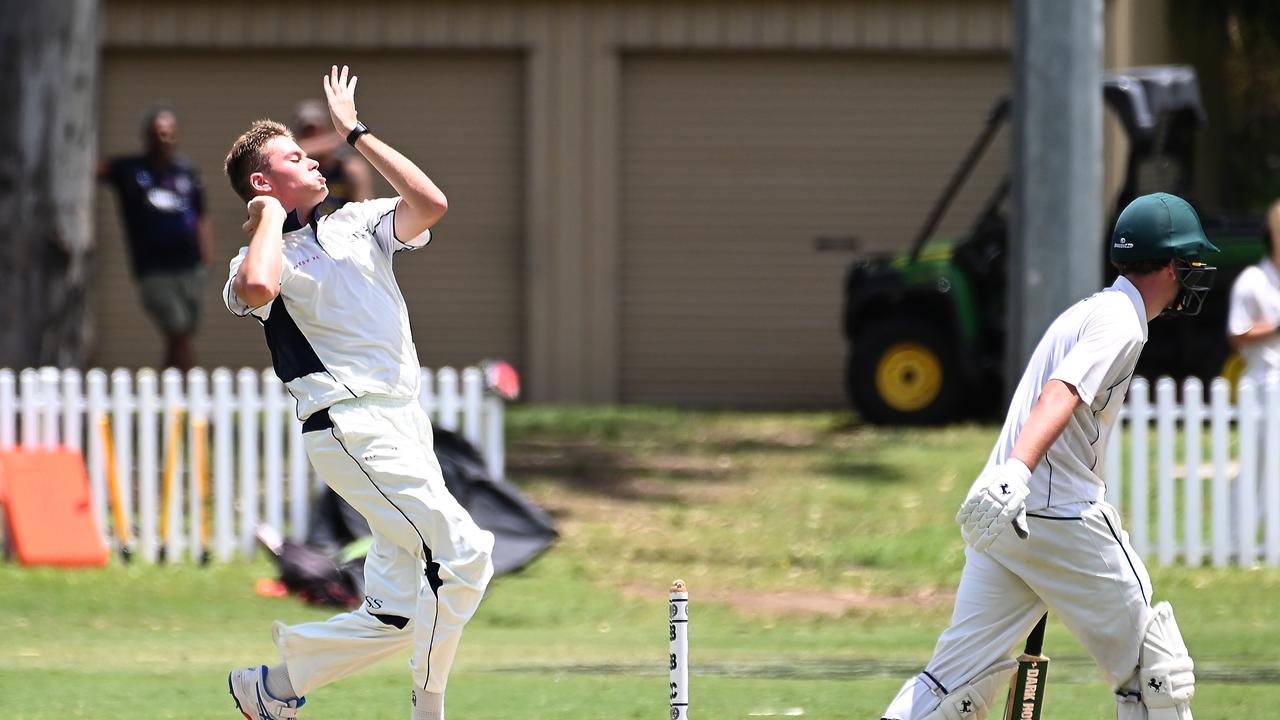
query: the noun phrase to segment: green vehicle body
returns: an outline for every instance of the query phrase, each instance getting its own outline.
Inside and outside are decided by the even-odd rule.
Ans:
[[[844,331],[850,347],[845,380],[851,401],[866,421],[895,424],[934,423],[993,415],[1003,406],[1006,309],[1005,271],[1008,237],[1003,208],[1009,185],[1008,178],[996,190],[967,232],[958,238],[934,235],[940,218],[1007,115],[1007,99],[997,103],[981,136],[969,151],[908,252],[862,259],[852,265],[846,280]],[[1104,98],[1120,118],[1131,140],[1128,172],[1110,220],[1135,196],[1161,190],[1189,196],[1195,130],[1204,123],[1194,72],[1184,67],[1155,67],[1109,73],[1104,80]],[[1154,322],[1136,373],[1146,377],[1199,377],[1206,382],[1223,372],[1229,356],[1225,329],[1228,295],[1237,274],[1264,254],[1261,218],[1200,215],[1207,235],[1221,251],[1204,259],[1219,268],[1213,288],[1199,316]],[[1166,187],[1141,186],[1137,167],[1155,155],[1183,171],[1164,178]],[[1107,262],[1105,236],[1098,242],[1099,260],[1108,284],[1116,275]],[[1161,104],[1143,96],[1143,83],[1159,83]]]
[[[957,341],[964,345],[971,345],[976,341],[979,330],[976,301],[970,276],[953,262],[954,238],[941,238],[926,245],[919,257],[914,259],[908,256],[899,256],[890,260],[889,267],[901,276],[904,282],[917,286],[945,288],[949,295]]]

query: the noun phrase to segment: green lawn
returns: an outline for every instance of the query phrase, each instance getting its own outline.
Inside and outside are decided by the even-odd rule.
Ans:
[[[691,588],[691,715],[700,719],[747,718],[802,710],[805,718],[875,718],[898,686],[926,660],[946,620],[963,553],[952,519],[959,500],[990,449],[994,427],[964,426],[940,430],[888,430],[849,425],[844,415],[515,408],[508,417],[512,478],[555,516],[565,536],[556,548],[521,574],[498,579],[464,639],[449,691],[448,714],[454,720],[525,718],[657,718],[666,717],[666,588],[680,576]],[[121,566],[75,573],[0,566],[0,718],[236,718],[226,691],[226,669],[274,659],[268,623],[323,618],[326,611],[253,594],[253,579],[271,573],[266,562],[208,568]],[[1195,707],[1197,718],[1270,717],[1280,700],[1280,570],[1152,569],[1158,597],[1172,601],[1201,675]],[[304,718],[408,718],[406,663],[393,659],[359,676],[312,693]],[[1111,698],[1080,646],[1051,620],[1045,651],[1052,657],[1046,718],[1112,718]]]

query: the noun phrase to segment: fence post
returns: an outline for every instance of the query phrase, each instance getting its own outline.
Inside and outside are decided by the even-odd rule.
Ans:
[[[454,368],[447,367],[439,369],[436,373],[438,385],[437,391],[438,423],[441,428],[451,431],[457,431],[459,426],[459,381],[458,374]]]
[[[60,373],[58,369],[53,367],[45,367],[40,369],[39,374],[40,382],[39,401],[41,421],[40,426],[40,438],[39,442],[41,449],[48,451],[54,451],[59,446],[59,414],[61,407],[59,388],[60,378]]]
[[[1261,475],[1262,499],[1261,506],[1264,525],[1264,560],[1267,565],[1280,565],[1280,377],[1273,371],[1267,375],[1265,387],[1266,414],[1265,419],[1265,472]]]
[[[1157,381],[1156,390],[1157,412],[1156,416],[1157,430],[1157,526],[1158,543],[1157,560],[1161,566],[1171,566],[1175,557],[1175,502],[1174,457],[1175,453],[1177,409],[1175,401],[1175,382],[1167,377],[1162,377]]]
[[[234,556],[235,538],[233,503],[235,493],[234,478],[233,417],[233,376],[228,368],[217,368],[212,375],[213,401],[213,450],[212,454],[214,486],[214,555],[218,561],[228,561]]]
[[[0,372],[0,450],[10,450],[16,445],[17,419],[18,407],[17,409],[16,379],[12,370],[4,367]]]
[[[1131,464],[1130,507],[1129,515],[1131,527],[1130,532],[1134,547],[1140,556],[1147,557],[1149,545],[1148,474],[1149,465],[1148,446],[1150,407],[1147,381],[1142,378],[1136,378],[1132,381],[1129,393],[1130,399]]]
[[[462,373],[462,387],[464,411],[463,416],[463,437],[478,448],[482,445],[482,429],[483,373],[476,367],[466,367]]]
[[[83,451],[85,447],[83,439],[83,415],[85,407],[82,389],[82,378],[79,369],[68,368],[61,372],[61,384],[62,430],[61,443],[64,448]]]
[[[1184,503],[1184,532],[1183,555],[1188,566],[1197,567],[1201,565],[1204,557],[1202,508],[1202,468],[1203,456],[1201,442],[1204,420],[1203,383],[1195,376],[1187,378],[1183,386],[1183,423],[1185,452]]]
[[[258,414],[261,408],[257,388],[257,373],[249,368],[242,368],[237,374],[238,398],[240,482],[239,491],[240,512],[239,545],[240,553],[243,558],[252,557],[254,534],[258,523],[259,453]]]
[[[194,368],[187,373],[188,438],[189,518],[189,534],[188,538],[192,560],[203,561],[208,557],[209,549],[207,541],[209,530],[205,509],[209,501],[209,484],[208,479],[209,462],[208,411],[209,405],[207,372],[202,368]]]
[[[157,377],[153,370],[146,368],[139,371],[137,375],[138,482],[139,544],[142,559],[149,563],[156,562],[158,542],[157,519],[157,460],[160,442],[157,437],[157,424],[159,420],[159,409],[157,397]],[[129,453],[130,449],[117,446],[117,454]]]
[[[92,510],[98,528],[105,538],[109,537],[106,510],[107,500],[106,477],[106,458],[100,428],[107,411],[107,377],[105,372],[100,369],[92,369],[87,374],[85,383],[87,395],[86,403],[87,439],[87,470],[89,479]]]
[[[135,449],[133,443],[133,413],[136,406],[133,394],[133,378],[127,369],[119,368],[111,372],[111,439],[114,450],[115,472],[120,497],[113,499],[113,504],[118,504],[121,512],[116,516],[134,528],[138,526],[134,520],[133,505],[134,467]]]
[[[164,465],[165,491],[162,495],[164,504],[162,511],[167,519],[165,526],[167,531],[163,540],[165,547],[165,556],[171,563],[181,559],[185,543],[184,523],[185,505],[183,488],[185,484],[184,437],[182,418],[184,411],[182,373],[175,368],[167,368],[162,372],[163,396],[163,410]]]
[[[1258,457],[1259,422],[1258,387],[1248,378],[1241,380],[1237,390],[1238,404],[1238,436],[1240,452],[1239,466],[1240,470],[1235,489],[1235,505],[1237,552],[1238,564],[1242,567],[1253,566],[1257,557],[1256,540]]]
[[[1222,378],[1216,378],[1210,385],[1212,451],[1213,472],[1211,494],[1212,530],[1212,564],[1216,567],[1223,567],[1229,564],[1231,552],[1231,530],[1230,479],[1227,472],[1230,449],[1230,384]]]
[[[490,395],[484,398],[484,411],[485,425],[484,438],[481,448],[489,475],[495,480],[503,480],[505,475],[505,439],[504,416],[505,407],[502,398]]]
[[[37,370],[30,368],[25,368],[19,374],[20,398],[20,445],[28,450],[34,448],[38,445],[38,408],[39,376]]]
[[[262,372],[261,381],[263,404],[263,477],[265,489],[265,523],[283,534],[284,530],[283,485],[284,481],[283,468],[283,415],[284,411],[283,394],[284,387],[272,369],[267,369]]]

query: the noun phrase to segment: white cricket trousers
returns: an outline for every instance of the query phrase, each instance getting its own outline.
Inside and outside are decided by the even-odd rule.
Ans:
[[[416,687],[443,694],[464,624],[472,617],[492,576],[493,534],[479,528],[446,488],[434,450],[430,421],[416,401],[367,396],[338,403],[304,423],[304,441],[308,457],[321,479],[365,517],[372,531],[373,543],[365,564],[365,600],[356,611],[338,614],[326,621],[287,626],[277,621],[272,631],[295,690],[299,695],[363,669],[412,645],[411,666]]]
[[[1021,653],[1027,636],[1046,609],[1069,629],[1096,661],[1114,692],[1130,679],[1138,668],[1139,652],[1151,611],[1151,582],[1144,564],[1132,547],[1113,506],[1106,503],[1089,504],[1077,518],[1057,519],[1028,516],[1030,537],[1025,540],[1005,531],[984,554],[966,546],[966,562],[958,588],[950,626],[941,635],[925,672],[949,692],[962,686],[995,663]],[[890,719],[917,720],[937,706],[939,697],[919,676],[906,684],[883,715]]]

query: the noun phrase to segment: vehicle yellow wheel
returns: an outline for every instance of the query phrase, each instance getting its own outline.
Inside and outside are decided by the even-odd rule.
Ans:
[[[927,407],[937,399],[943,385],[943,362],[932,349],[922,344],[913,342],[899,342],[889,346],[881,356],[876,368],[875,379],[877,391],[885,404],[899,412],[917,412]]]

